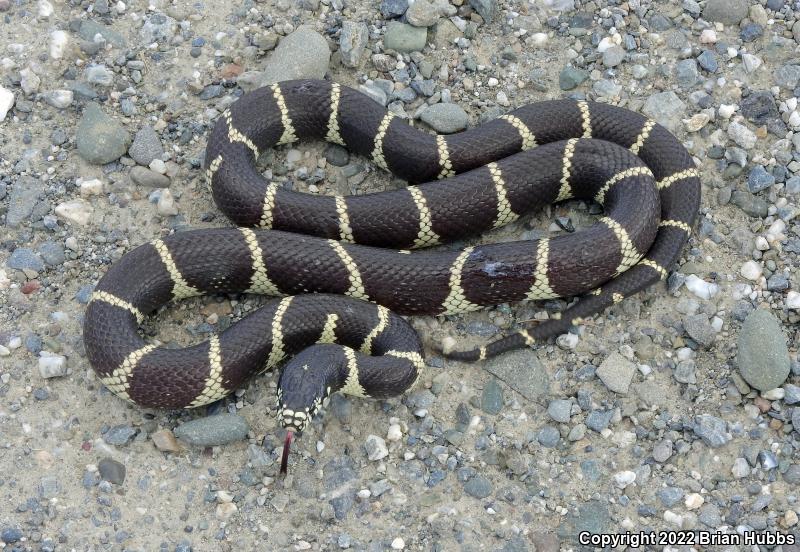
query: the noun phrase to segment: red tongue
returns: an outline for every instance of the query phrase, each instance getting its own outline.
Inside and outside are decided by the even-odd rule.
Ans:
[[[289,453],[293,435],[293,431],[287,431],[286,438],[284,444],[281,462],[280,473],[285,475],[287,473]]]

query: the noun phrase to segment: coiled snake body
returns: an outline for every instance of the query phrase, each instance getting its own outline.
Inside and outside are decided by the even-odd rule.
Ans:
[[[529,104],[471,130],[443,137],[422,132],[353,89],[323,81],[287,81],[245,94],[219,118],[210,137],[204,161],[216,204],[240,227],[184,231],[136,248],[111,267],[98,284],[86,311],[84,331],[87,354],[102,383],[121,397],[147,407],[196,407],[219,399],[241,386],[246,379],[291,357],[280,376],[278,411],[283,426],[296,431],[304,429],[325,398],[335,390],[380,398],[400,394],[413,384],[423,367],[423,350],[415,331],[398,315],[458,313],[507,302],[584,295],[558,317],[480,348],[448,355],[463,360],[477,360],[544,340],[665,277],[686,243],[700,206],[700,182],[689,153],[665,128],[633,112],[600,103],[560,100]],[[302,194],[262,179],[253,161],[267,148],[309,138],[341,144],[418,186],[361,196],[333,197]],[[143,317],[170,301],[200,294],[245,292],[282,296],[204,343],[183,349],[169,349],[146,343],[137,331]],[[571,198],[594,199],[604,206],[604,217],[586,230],[551,238],[476,246],[458,250],[408,251],[462,237],[505,224],[540,206]]]

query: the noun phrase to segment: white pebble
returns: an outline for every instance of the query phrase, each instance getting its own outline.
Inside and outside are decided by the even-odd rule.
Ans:
[[[620,37],[617,35],[613,37],[604,37],[599,43],[597,47],[597,51],[601,53],[605,52],[605,51],[614,46],[619,44],[621,41],[621,36],[619,40],[615,40],[616,37]]]
[[[788,122],[789,126],[796,130],[796,129],[800,128],[800,112],[794,110],[789,117]]]
[[[685,505],[688,510],[692,510],[700,508],[703,504],[704,500],[703,496],[698,493],[691,493],[685,497]]]
[[[487,86],[492,87],[494,87],[498,85],[499,83],[498,79],[494,77],[490,77],[487,81]]]
[[[28,95],[38,91],[41,81],[40,77],[29,67],[27,67],[20,71],[20,84],[25,94]]]
[[[391,424],[388,429],[387,434],[387,440],[390,441],[396,442],[402,439],[402,431],[399,424]]]
[[[380,460],[388,456],[389,452],[384,439],[376,435],[369,435],[366,440],[366,445],[365,447],[368,453],[369,460],[374,461]]]
[[[734,464],[731,469],[732,475],[737,478],[742,478],[747,477],[750,473],[750,468],[748,463],[746,459],[740,457],[735,459]]]
[[[692,274],[686,278],[685,285],[688,290],[699,298],[707,300],[715,296],[719,291],[719,286],[714,283],[706,282],[697,276]]]
[[[774,389],[766,391],[761,393],[761,396],[765,399],[772,401],[778,400],[782,400],[785,396],[785,389],[780,387]]]
[[[751,73],[757,70],[762,64],[762,60],[758,57],[754,55],[750,54],[743,54],[742,59],[745,70],[747,73]]]
[[[666,510],[663,516],[665,521],[670,524],[676,527],[680,528],[683,524],[683,517],[669,510]]]
[[[617,472],[614,476],[615,485],[620,489],[624,489],[635,481],[636,477],[636,473],[629,470]]]
[[[222,503],[217,505],[215,514],[217,519],[224,520],[228,519],[237,512],[238,508],[236,504],[232,502],[228,502],[226,503]]]
[[[368,499],[371,495],[371,491],[368,489],[362,489],[358,491],[357,496],[362,499]]]
[[[785,101],[788,110],[791,111],[795,110],[798,106],[798,100],[795,96],[790,98]]]
[[[153,171],[163,175],[166,174],[166,165],[164,161],[160,159],[156,158],[150,162],[149,167]]]
[[[8,347],[12,350],[16,350],[22,346],[22,341],[21,337],[17,336],[15,336],[10,339],[8,343]]]
[[[170,216],[178,214],[178,210],[173,196],[169,189],[163,188],[159,197],[157,207],[157,212],[162,216]]]
[[[769,250],[770,247],[768,242],[766,238],[762,236],[758,236],[755,241],[756,248],[760,251],[765,251]]]
[[[7,274],[4,269],[0,269],[0,289],[6,289],[10,286],[11,282],[12,281],[8,278]]]
[[[42,351],[38,360],[38,364],[39,372],[42,378],[46,379],[65,376],[67,372],[66,365],[66,357]]]
[[[761,266],[756,262],[751,260],[744,263],[741,268],[740,272],[742,276],[751,281],[756,281],[762,276],[763,270]]]
[[[126,11],[127,8],[126,3],[120,0],[115,4],[115,8],[117,12],[117,13],[122,14]]]
[[[717,35],[715,29],[705,29],[701,32],[700,39],[700,44],[715,44],[717,41]]]
[[[579,342],[579,336],[575,334],[571,333],[567,333],[558,336],[556,342],[559,347],[564,350],[574,350]]]
[[[533,33],[530,37],[532,42],[534,46],[542,46],[547,43],[548,37],[547,33]]]
[[[10,349],[2,345],[0,345],[0,357],[5,357],[10,355],[11,353]]]
[[[61,203],[55,208],[55,213],[58,217],[67,221],[84,227],[90,221],[93,211],[92,206],[82,199],[75,200]]]
[[[324,450],[325,446],[324,442],[320,441],[317,441],[316,444],[316,449],[317,453],[321,453]]]
[[[55,30],[50,35],[50,48],[49,50],[51,59],[61,59],[64,55],[69,40],[69,36],[65,30]]]
[[[718,113],[720,117],[724,119],[728,119],[732,116],[734,112],[738,110],[738,105],[732,104],[721,104],[718,109]]]
[[[85,197],[94,195],[98,195],[102,194],[103,190],[103,184],[101,180],[97,179],[83,180],[82,179],[79,181],[80,191],[81,195]]]
[[[391,544],[391,548],[395,550],[401,550],[405,548],[405,544],[404,539],[403,539],[399,537],[393,540]]]
[[[789,291],[786,296],[786,304],[787,308],[796,310],[800,310],[800,292],[793,291]]]
[[[72,90],[62,89],[57,89],[47,93],[45,100],[48,104],[58,109],[64,109],[70,106],[74,98],[74,94]]]
[[[13,106],[15,102],[15,97],[13,93],[9,90],[1,86],[0,87],[0,122],[4,121],[6,116],[9,111]]]
[[[38,16],[41,18],[48,18],[53,15],[54,9],[51,3],[47,0],[39,0],[38,5]]]

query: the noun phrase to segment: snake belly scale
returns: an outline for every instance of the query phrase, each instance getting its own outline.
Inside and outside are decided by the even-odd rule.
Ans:
[[[245,94],[220,116],[210,135],[204,165],[216,204],[239,227],[182,231],[132,250],[110,268],[98,284],[87,309],[83,332],[89,360],[104,384],[122,398],[149,407],[194,407],[214,401],[235,390],[253,375],[286,362],[279,380],[278,411],[282,425],[300,432],[331,393],[339,390],[359,396],[386,397],[402,393],[416,382],[424,366],[422,342],[401,315],[459,313],[508,302],[571,296],[582,296],[557,317],[474,350],[447,353],[453,359],[478,360],[543,341],[666,277],[687,241],[700,206],[700,180],[690,155],[665,128],[631,111],[605,104],[559,99],[526,105],[480,126],[454,135],[437,136],[421,131],[358,92],[328,81],[286,81]],[[262,178],[254,162],[267,148],[301,139],[321,139],[343,145],[411,183],[408,188],[360,196],[334,197],[303,194]],[[143,317],[171,301],[199,294],[257,292],[280,297],[203,343],[179,350],[156,347],[142,340],[138,330]],[[604,215],[588,229],[550,238],[475,246],[459,250],[411,250],[474,235],[506,223],[547,204],[571,198],[594,200],[603,205]]]

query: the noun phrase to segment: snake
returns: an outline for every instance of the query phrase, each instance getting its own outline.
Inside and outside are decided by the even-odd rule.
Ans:
[[[529,103],[486,122],[454,134],[432,134],[356,90],[327,80],[294,80],[265,86],[239,96],[217,119],[208,139],[203,166],[216,205],[237,226],[179,231],[130,250],[105,272],[93,291],[83,320],[86,354],[100,381],[113,393],[142,407],[191,409],[217,401],[243,385],[251,377],[280,365],[276,416],[289,435],[302,432],[335,392],[380,398],[397,396],[413,386],[425,367],[424,346],[405,316],[458,314],[500,304],[573,296],[577,300],[545,321],[470,350],[440,351],[450,359],[477,362],[514,349],[540,344],[667,277],[688,240],[700,209],[700,176],[688,151],[668,129],[641,114],[609,104],[568,98]],[[300,140],[320,140],[340,145],[409,183],[407,187],[360,195],[321,195],[296,191],[291,183],[265,179],[256,162],[269,149]],[[221,332],[196,345],[176,349],[145,341],[139,330],[144,318],[172,301],[199,295],[245,293],[274,296],[269,302]],[[602,206],[603,215],[587,228],[550,237],[458,247],[451,243],[500,227],[542,207],[570,199],[594,201]]]

